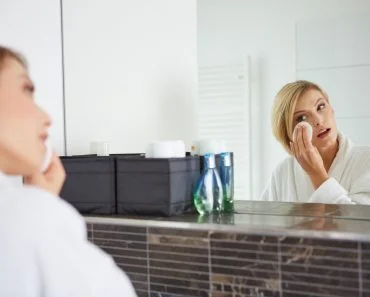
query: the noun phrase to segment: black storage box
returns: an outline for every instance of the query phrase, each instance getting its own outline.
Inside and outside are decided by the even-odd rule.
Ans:
[[[116,187],[115,182],[115,158],[110,156],[108,157],[99,157],[95,155],[86,155],[82,156],[60,157],[67,174],[66,181],[61,192],[61,197],[71,204],[82,214],[116,214],[116,196],[115,191]]]
[[[163,159],[135,157],[116,156],[117,192],[117,210],[118,214],[144,214],[169,216],[194,211],[192,194],[194,186],[200,176],[200,162],[199,157],[192,157]]]

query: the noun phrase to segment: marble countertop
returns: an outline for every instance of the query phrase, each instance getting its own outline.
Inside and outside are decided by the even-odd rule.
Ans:
[[[358,205],[337,205],[315,204],[304,204],[279,202],[236,201],[235,206],[235,213],[229,214],[202,216],[195,214],[187,214],[170,217],[127,215],[97,216],[93,215],[85,217],[87,223],[112,224],[128,225],[150,227],[160,227],[226,231],[249,233],[259,233],[286,236],[304,236],[324,238],[370,241],[370,206]]]

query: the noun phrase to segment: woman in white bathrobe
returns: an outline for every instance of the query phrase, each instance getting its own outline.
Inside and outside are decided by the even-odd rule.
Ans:
[[[22,57],[10,50],[0,46],[0,239],[0,297],[16,296],[29,297],[79,297],[98,296],[133,297],[137,295],[127,277],[115,264],[109,256],[87,241],[85,221],[73,208],[58,197],[61,188],[65,178],[65,174],[59,158],[54,155],[50,166],[44,174],[40,170],[46,149],[45,145],[51,120],[47,114],[38,107],[33,99],[34,87],[28,75],[26,64]],[[24,177],[27,185],[23,187],[15,187],[8,175],[19,175]]]
[[[262,195],[262,199],[268,201],[280,201],[337,204],[370,204],[370,147],[361,146],[354,146],[349,138],[338,131],[334,112],[327,95],[318,85],[307,81],[297,81],[286,85],[278,92],[275,99],[272,116],[273,134],[288,152],[291,155],[281,162],[274,171],[268,185]],[[312,141],[310,141],[308,127],[299,127],[294,131],[295,126],[303,120],[312,126]]]

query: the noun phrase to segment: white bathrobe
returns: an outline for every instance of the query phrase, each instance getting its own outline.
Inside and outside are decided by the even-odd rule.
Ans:
[[[262,194],[262,200],[269,201],[303,202],[316,203],[339,204],[370,204],[370,147],[360,146],[354,146],[348,137],[339,133],[339,150],[332,164],[328,173],[330,178],[322,184],[319,188],[315,190],[309,177],[299,164],[296,159],[291,156],[287,158],[277,166],[273,173],[270,181],[267,187]]]
[[[87,241],[85,222],[74,208],[62,200],[40,189],[33,187],[16,188],[8,178],[0,172],[0,297],[9,297],[101,297],[132,297],[136,296],[130,281],[124,273],[116,266],[111,257]]]

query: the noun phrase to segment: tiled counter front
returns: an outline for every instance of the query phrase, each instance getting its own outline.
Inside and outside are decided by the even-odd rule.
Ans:
[[[370,296],[370,244],[354,241],[330,240],[293,237],[271,236],[226,232],[155,227],[156,228],[94,223],[88,223],[88,237],[96,244],[113,256],[118,265],[129,275],[137,291],[138,296],[155,297],[204,296],[223,297],[240,297],[244,296],[265,297],[271,296],[288,297],[314,296],[319,297],[336,297],[340,296],[357,297]]]

